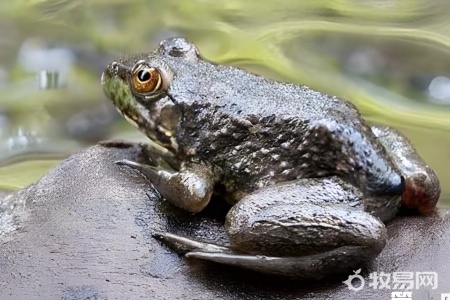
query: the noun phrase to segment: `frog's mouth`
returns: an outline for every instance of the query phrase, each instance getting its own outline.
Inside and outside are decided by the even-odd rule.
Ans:
[[[111,99],[116,108],[128,121],[142,132],[153,142],[153,146],[158,148],[162,151],[169,151],[175,155],[178,151],[178,145],[174,136],[175,126],[179,119],[178,113],[174,107],[172,102],[168,97],[164,97],[153,103],[146,106],[137,101],[131,91],[127,81],[126,74],[119,74],[120,68],[115,67],[113,62],[102,75],[101,82],[106,96]]]

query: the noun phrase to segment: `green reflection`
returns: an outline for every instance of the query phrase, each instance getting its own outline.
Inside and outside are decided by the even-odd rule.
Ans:
[[[28,185],[34,182],[39,179],[51,168],[52,168],[60,162],[56,160],[47,160],[45,161],[27,161],[4,167],[0,168],[0,190],[14,190]]]

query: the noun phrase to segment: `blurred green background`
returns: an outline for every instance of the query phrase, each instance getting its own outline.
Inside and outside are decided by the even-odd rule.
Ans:
[[[348,99],[355,103],[371,123],[392,125],[411,139],[419,152],[439,175],[443,189],[441,204],[450,204],[450,164],[449,160],[450,136],[450,2],[446,0],[423,1],[403,0],[271,1],[196,0],[192,1],[58,0],[16,0],[0,2],[0,189],[16,189],[35,181],[59,161],[74,152],[106,139],[117,138],[146,141],[145,137],[119,116],[103,95],[100,84],[100,75],[107,64],[124,53],[153,50],[164,37],[185,36],[197,45],[204,57],[219,63],[232,65],[279,80],[301,83],[320,91]]]

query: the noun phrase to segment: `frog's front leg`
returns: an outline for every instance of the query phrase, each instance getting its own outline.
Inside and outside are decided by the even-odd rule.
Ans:
[[[386,240],[386,230],[384,224],[377,218],[363,211],[361,193],[352,186],[335,177],[327,179],[302,179],[266,187],[247,196],[235,205],[227,214],[226,225],[231,244],[229,248],[196,241],[168,233],[157,233],[156,236],[177,250],[186,254],[186,256],[242,267],[265,273],[301,277],[322,277],[330,274],[348,271],[357,266],[376,257],[384,247]]]
[[[209,164],[205,163],[196,163],[186,162],[182,163],[179,172],[162,166],[152,166],[128,160],[121,160],[116,162],[118,165],[125,165],[138,170],[147,177],[164,198],[173,204],[187,211],[196,213],[202,211],[210,201],[216,179],[213,171]]]
[[[406,208],[415,209],[425,214],[433,211],[439,198],[441,190],[439,180],[435,173],[418,154],[409,140],[404,136],[393,128],[374,126],[372,130],[384,147],[392,159],[399,169],[402,175],[405,179],[405,188],[402,194],[402,203]]]

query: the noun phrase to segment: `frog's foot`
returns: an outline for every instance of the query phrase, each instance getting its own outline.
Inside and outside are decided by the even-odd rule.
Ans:
[[[342,247],[318,254],[298,257],[293,256],[289,257],[284,257],[260,255],[252,255],[236,251],[230,248],[197,241],[169,233],[157,232],[152,235],[162,241],[176,251],[185,255],[185,257],[199,259],[243,268],[258,272],[269,274],[300,278],[314,278],[319,279],[331,274],[338,273],[349,272],[353,266],[364,263],[368,258],[360,254],[366,252],[365,247],[357,246],[346,246]]]
[[[191,165],[187,167],[183,166],[178,172],[163,165],[153,166],[140,163],[128,160],[121,160],[114,162],[119,165],[125,165],[137,170],[147,177],[163,197],[175,205],[187,211],[194,212],[201,212],[209,202],[212,194],[215,182],[215,178],[209,166],[200,164],[195,165]]]

